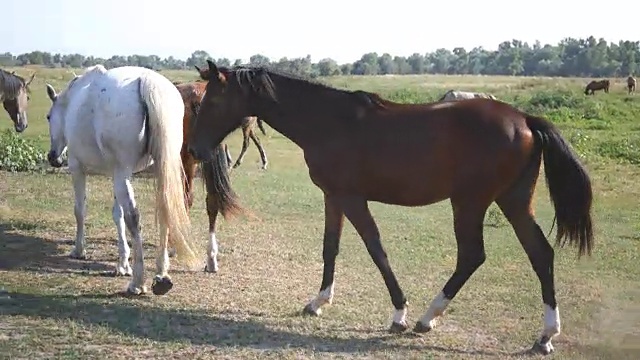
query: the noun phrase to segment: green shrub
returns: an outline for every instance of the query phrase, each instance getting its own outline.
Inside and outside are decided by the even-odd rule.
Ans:
[[[596,149],[597,153],[601,156],[616,160],[625,163],[640,165],[640,139],[635,139],[623,138],[625,139],[606,140],[599,143]]]
[[[39,148],[33,141],[15,133],[14,129],[6,129],[0,136],[0,170],[17,172],[22,171],[32,171],[38,169],[42,163],[46,160],[46,152]]]

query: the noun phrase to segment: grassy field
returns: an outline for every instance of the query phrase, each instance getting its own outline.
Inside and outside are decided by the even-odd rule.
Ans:
[[[542,307],[539,283],[511,228],[494,208],[486,218],[485,235],[488,259],[453,301],[439,328],[423,336],[387,334],[393,308],[381,277],[352,226],[346,225],[337,264],[335,299],[319,319],[299,316],[304,305],[319,289],[322,267],[323,194],[310,182],[300,149],[281,135],[267,127],[268,136],[259,134],[269,157],[270,169],[262,172],[257,151],[252,144],[242,166],[232,172],[233,184],[243,203],[259,218],[220,221],[217,234],[220,241],[220,273],[187,272],[178,264],[172,263],[173,291],[162,297],[125,298],[114,295],[125,288],[128,279],[109,277],[117,256],[115,229],[111,219],[112,184],[107,177],[91,177],[88,182],[87,261],[68,259],[75,233],[72,186],[68,174],[0,172],[0,288],[0,358],[216,358],[418,358],[422,359],[523,358],[542,328]],[[592,176],[595,195],[596,248],[593,257],[577,260],[574,248],[556,251],[556,287],[564,332],[555,340],[554,359],[640,359],[640,214],[637,200],[640,196],[640,94],[627,96],[621,79],[616,79],[610,93],[586,97],[581,93],[586,79],[449,76],[384,76],[378,77],[336,77],[323,80],[340,87],[375,91],[395,100],[410,102],[432,100],[450,88],[487,91],[528,111],[542,113],[554,121],[582,156]],[[409,319],[413,325],[453,271],[456,253],[449,202],[421,208],[403,208],[374,203],[371,210],[378,222],[390,261],[410,302]],[[60,89],[73,75],[62,70],[39,69],[32,87],[29,127],[22,136],[35,140],[44,151],[49,148],[45,115],[50,105],[45,93],[45,81]],[[152,210],[152,182],[147,178],[135,178],[134,186],[142,214],[148,270],[154,269],[156,231]],[[203,254],[208,228],[202,187],[198,187],[192,214],[196,242]],[[554,216],[544,183],[539,184],[536,198],[537,218],[546,234]],[[196,72],[165,72],[171,80],[194,80]],[[235,159],[242,142],[237,132],[227,139]],[[0,132],[12,126],[3,110],[0,114]],[[21,75],[33,70],[17,69]]]

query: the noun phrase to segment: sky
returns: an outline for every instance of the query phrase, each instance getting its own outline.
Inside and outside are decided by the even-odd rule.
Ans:
[[[611,41],[640,40],[640,28],[636,19],[627,21],[627,14],[639,14],[640,2],[628,0],[610,0],[598,3],[593,7],[576,0],[542,0],[521,2],[505,0],[368,0],[243,0],[225,2],[213,0],[2,0],[0,35],[0,53],[7,51],[16,54],[38,50],[54,53],[77,53],[107,58],[113,55],[154,54],[163,57],[173,56],[185,60],[196,50],[205,50],[214,58],[241,59],[246,62],[250,56],[259,53],[272,59],[303,57],[309,54],[314,62],[329,57],[341,63],[356,61],[367,52],[388,53],[392,55],[408,56],[416,52],[423,54],[441,48],[464,47],[468,50],[477,46],[495,50],[500,42],[513,39],[555,44],[565,37],[585,38],[591,35]]]

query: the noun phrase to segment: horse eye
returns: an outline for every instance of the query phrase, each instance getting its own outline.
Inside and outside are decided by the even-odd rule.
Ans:
[[[49,122],[50,120],[50,115],[47,115],[46,117]]]

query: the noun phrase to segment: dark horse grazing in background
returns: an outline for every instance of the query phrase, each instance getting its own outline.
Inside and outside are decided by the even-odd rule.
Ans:
[[[627,79],[628,94],[630,94],[633,92],[635,92],[636,86],[636,80],[633,76],[629,76]]]
[[[261,119],[254,116],[243,117],[240,127],[242,129],[243,137],[243,142],[241,151],[233,167],[236,168],[241,164],[249,145],[249,139],[252,140],[258,149],[260,156],[263,170],[267,170],[268,162],[266,154],[254,130],[256,124],[263,134],[267,135]],[[205,79],[209,77],[208,73],[208,69],[202,69],[195,65],[194,66],[199,73],[201,78]],[[232,161],[227,145],[225,146],[225,151],[227,155],[227,159],[231,165]]]
[[[15,131],[19,133],[23,132],[28,126],[28,122],[27,111],[30,91],[29,86],[35,77],[35,72],[28,81],[12,72],[8,72],[0,68],[0,99],[4,108],[14,124]]]
[[[505,103],[489,99],[482,99],[424,104],[401,104],[382,99],[376,94],[363,91],[345,91],[262,68],[218,68],[209,60],[208,84],[189,143],[190,150],[197,159],[207,160],[211,150],[239,125],[243,116],[256,115],[302,148],[311,179],[325,194],[325,225],[323,243],[324,270],[319,294],[303,309],[305,313],[318,315],[323,304],[331,303],[334,292],[334,268],[345,217],[353,224],[382,275],[395,309],[390,331],[400,332],[409,328],[406,320],[407,300],[391,268],[380,238],[380,233],[368,207],[368,201],[407,206],[422,206],[450,199],[454,217],[454,230],[458,248],[456,269],[414,328],[414,332],[426,332],[432,329],[451,301],[471,276],[485,261],[483,222],[488,207],[495,201],[511,224],[540,281],[545,316],[542,333],[533,348],[546,354],[554,350],[550,340],[560,332],[560,320],[554,285],[554,251],[535,220],[532,200],[543,157],[547,182],[557,221],[556,241],[561,247],[567,243],[579,247],[579,255],[591,254],[593,240],[591,212],[592,198],[591,181],[585,169],[553,124],[547,120],[526,114]],[[411,153],[409,159],[400,155]]]
[[[206,267],[205,272],[218,272],[218,243],[215,230],[218,213],[222,213],[224,218],[243,212],[238,203],[236,194],[232,191],[227,171],[228,166],[227,159],[222,153],[222,145],[218,145],[214,160],[201,163],[201,171],[206,189],[206,206],[209,222],[209,232]],[[185,105],[183,121],[183,145],[181,151],[181,156],[185,174],[185,199],[188,210],[193,206],[193,186],[197,167],[199,162],[188,152],[187,140],[197,113],[206,83],[198,82],[179,84],[174,83],[182,96]]]
[[[604,90],[605,93],[609,93],[610,81],[607,79],[598,81],[593,80],[588,83],[585,89],[585,95],[590,95],[588,94],[594,95],[596,90]]]

